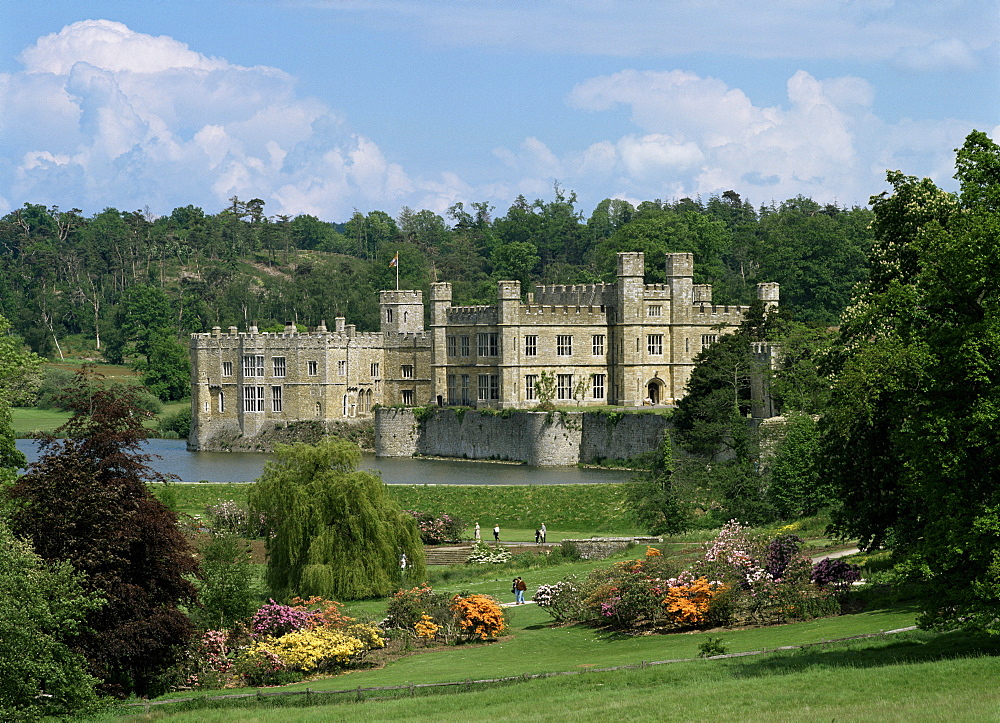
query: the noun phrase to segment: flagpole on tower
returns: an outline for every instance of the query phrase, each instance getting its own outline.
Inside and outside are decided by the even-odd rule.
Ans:
[[[398,250],[390,263],[390,267],[395,267],[396,273],[396,290],[399,291],[399,255]]]

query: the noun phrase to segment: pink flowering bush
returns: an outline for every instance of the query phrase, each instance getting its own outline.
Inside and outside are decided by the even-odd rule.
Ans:
[[[557,620],[577,620],[628,632],[742,624],[770,624],[839,613],[840,608],[831,586],[824,586],[811,579],[813,565],[800,552],[801,540],[790,534],[770,539],[753,533],[734,520],[723,527],[715,539],[705,545],[703,554],[686,569],[678,571],[671,560],[657,555],[593,570],[585,581],[541,586],[535,600]]]
[[[255,637],[279,637],[285,634],[315,626],[323,618],[320,612],[279,604],[272,599],[255,613],[250,623],[250,627]]]
[[[467,524],[460,518],[446,514],[438,516],[428,513],[411,510],[406,510],[405,513],[410,515],[416,520],[421,537],[422,543],[430,545],[439,544],[461,540]]]

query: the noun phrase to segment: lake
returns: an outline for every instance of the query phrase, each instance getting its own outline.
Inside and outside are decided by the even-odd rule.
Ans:
[[[627,481],[631,476],[629,472],[571,467],[533,467],[517,464],[401,458],[379,458],[365,454],[360,468],[379,472],[386,484],[443,484],[508,485],[581,484]],[[203,480],[215,483],[249,482],[259,477],[270,455],[257,453],[188,451],[184,440],[151,439],[146,442],[145,452],[160,456],[149,464],[160,473],[177,475],[184,483],[195,483]],[[35,440],[18,439],[17,446],[31,462],[38,458]]]

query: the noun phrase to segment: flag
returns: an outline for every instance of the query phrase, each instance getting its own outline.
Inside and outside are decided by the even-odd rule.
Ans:
[[[392,268],[398,267],[398,253],[397,251],[393,259],[389,262],[389,267]]]

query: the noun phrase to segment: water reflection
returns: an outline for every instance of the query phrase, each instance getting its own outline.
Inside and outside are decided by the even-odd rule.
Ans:
[[[364,455],[361,468],[379,471],[387,484],[432,484],[519,485],[595,483],[626,481],[630,475],[624,472],[584,469],[574,467],[536,468],[519,465],[403,458],[376,458],[372,455]],[[194,483],[204,480],[215,483],[250,482],[262,474],[264,463],[272,456],[258,453],[188,451],[183,440],[152,439],[147,441],[145,452],[162,457],[153,461],[150,466],[163,473],[178,475],[182,482]],[[17,447],[32,461],[38,458],[35,440],[17,440]]]

